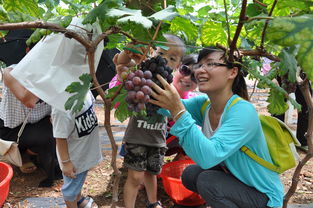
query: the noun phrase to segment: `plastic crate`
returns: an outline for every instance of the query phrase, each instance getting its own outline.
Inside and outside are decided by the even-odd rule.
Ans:
[[[6,163],[2,162],[0,162],[0,207],[2,207],[7,197],[9,192],[10,182],[13,175],[13,170],[11,166]]]
[[[196,206],[204,204],[205,202],[201,197],[200,195],[189,190],[185,188],[183,184],[182,185],[181,177],[183,170],[188,166],[192,164],[196,164],[191,160],[178,160],[180,161],[176,161],[165,164],[162,168],[162,171],[160,175],[159,175],[162,179],[163,184],[164,188],[165,191],[176,204],[188,206]]]

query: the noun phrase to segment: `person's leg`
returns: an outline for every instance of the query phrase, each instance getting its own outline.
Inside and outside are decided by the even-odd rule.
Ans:
[[[148,172],[145,172],[144,179],[144,184],[146,189],[148,200],[150,203],[154,203],[158,201],[157,196],[157,179],[156,175],[154,175]]]
[[[299,113],[298,111],[297,125],[296,136],[299,141],[301,144],[301,146],[307,146],[307,140],[305,136],[306,131],[307,133],[308,125],[308,107],[303,96],[299,86],[297,84],[296,92],[295,90],[296,101],[300,104],[302,105],[302,109]]]
[[[158,204],[157,191],[157,175],[161,172],[163,164],[164,164],[164,158],[166,150],[166,148],[152,147],[147,147],[148,151],[147,160],[147,170],[145,174],[145,180],[144,182],[146,190],[149,203],[147,204],[155,204],[154,207],[161,208],[161,206],[159,202]]]
[[[146,171],[147,157],[147,149],[145,146],[134,144],[125,143],[124,167],[128,168],[128,173],[126,182],[124,186],[124,194],[123,192],[125,207],[128,208],[134,208],[135,206],[136,198],[138,193],[138,189],[139,189],[144,180],[144,171]]]
[[[206,170],[201,168],[199,165],[193,164],[195,165],[190,165],[185,168],[183,172],[181,177],[183,185],[188,189],[194,192],[198,193],[197,187],[197,183],[199,174]],[[210,170],[216,170],[223,171],[219,165],[216,166],[211,168]]]
[[[23,134],[24,134],[23,141],[22,145],[26,147],[32,151],[32,152],[37,153],[37,157],[39,165],[43,168],[47,176],[45,179],[40,182],[39,187],[48,187],[52,186],[55,178],[55,172],[59,169],[58,164],[56,161],[56,145],[55,140],[52,133],[52,127],[49,116],[45,118],[36,123],[32,124],[27,124],[27,128],[25,128]]]
[[[267,208],[268,198],[265,194],[258,191],[254,188],[247,186],[232,175],[218,170],[207,170],[202,172],[198,175],[196,187],[197,191],[202,197],[205,200],[207,204],[213,208],[221,208],[219,207],[228,208]]]
[[[139,171],[128,169],[128,174],[126,182],[124,186],[124,198],[125,208],[134,208],[135,206],[136,199],[140,185],[142,184],[144,176],[144,172],[142,171],[139,172]]]
[[[68,208],[77,208],[78,206],[77,202],[80,197],[81,193],[81,190],[86,179],[86,178],[88,171],[86,171],[76,175],[76,178],[70,178],[66,176],[63,175],[64,184],[63,185],[61,189],[63,196],[65,202]]]

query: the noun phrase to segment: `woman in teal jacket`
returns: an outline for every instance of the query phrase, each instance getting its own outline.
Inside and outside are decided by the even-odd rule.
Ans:
[[[151,102],[169,111],[159,111],[164,114],[170,113],[176,122],[170,132],[180,139],[180,143],[185,151],[197,164],[186,168],[182,176],[183,184],[189,189],[200,194],[209,206],[216,208],[249,208],[282,207],[284,190],[278,174],[260,165],[245,154],[240,149],[244,144],[260,157],[268,161],[272,162],[262,130],[258,115],[253,105],[248,102],[247,88],[240,66],[236,66],[226,61],[224,52],[215,48],[206,48],[201,51],[198,58],[199,66],[194,73],[200,91],[208,96],[199,96],[186,100],[180,100],[179,96],[174,87],[170,85],[161,77],[158,78],[164,86],[164,90],[154,84]],[[209,96],[210,102],[206,107],[205,103]],[[202,130],[196,126],[202,126]]]

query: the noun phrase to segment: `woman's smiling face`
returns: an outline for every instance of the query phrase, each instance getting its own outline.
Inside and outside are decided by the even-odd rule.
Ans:
[[[226,64],[223,58],[224,53],[222,52],[214,52],[207,55],[207,56],[200,60],[199,65],[195,70],[195,75],[199,89],[199,91],[206,93],[210,92],[214,92],[222,90],[227,86],[231,77],[232,70],[228,69]]]

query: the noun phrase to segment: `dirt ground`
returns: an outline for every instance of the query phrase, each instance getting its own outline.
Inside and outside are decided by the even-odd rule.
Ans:
[[[53,187],[49,188],[38,188],[37,186],[40,180],[44,179],[44,175],[43,171],[39,170],[31,174],[24,174],[20,172],[18,168],[14,168],[14,176],[11,182],[10,192],[5,205],[4,208],[15,207],[23,207],[18,204],[26,198],[37,197],[61,197],[60,188],[62,184],[62,180],[57,181]],[[106,208],[111,207],[112,197],[112,173],[113,171],[110,165],[110,157],[106,151],[105,155],[107,155],[101,164],[89,172],[88,176],[83,188],[83,194],[92,196],[99,207]],[[302,170],[297,190],[291,199],[290,203],[304,204],[313,203],[313,161],[311,160]],[[122,188],[126,178],[126,170],[122,166],[122,159],[117,160],[122,176],[119,185],[119,199],[117,205],[119,207],[123,207],[123,197]],[[166,193],[164,192],[161,180],[159,180],[159,185],[158,194],[161,201],[167,208],[172,207],[173,203]],[[280,175],[287,191],[290,185],[294,169],[292,169]],[[146,199],[144,190],[141,190],[138,196],[136,207],[141,208],[145,207]],[[305,156],[301,153],[301,157]]]
[[[57,181],[53,187],[49,188],[38,188],[37,186],[40,180],[42,180],[45,176],[42,170],[38,170],[31,174],[22,174],[18,168],[14,168],[14,175],[11,181],[10,191],[4,208],[15,207],[22,207],[18,204],[26,198],[33,197],[61,197],[60,188],[62,184],[62,180]],[[105,157],[103,162],[95,168],[89,172],[88,176],[83,188],[83,194],[93,197],[98,206],[104,208],[111,207],[112,197],[112,173],[113,171],[110,165],[111,156],[111,152],[104,152]],[[313,160],[311,159],[304,167],[301,172],[300,179],[296,192],[291,199],[290,203],[306,204],[313,203]],[[122,166],[122,159],[118,157],[117,163],[122,175],[119,185],[119,197],[117,205],[119,207],[123,207],[123,197],[122,188],[125,182],[126,176],[126,171]],[[159,180],[158,194],[161,202],[168,208],[173,206],[173,203],[167,194],[164,192],[161,180]],[[286,192],[291,184],[294,168],[280,175],[285,187]],[[136,207],[141,208],[145,207],[146,199],[144,190],[141,190],[137,199]],[[260,113],[266,113],[265,106],[261,103],[259,103],[260,97],[251,100],[256,103],[256,107]],[[99,122],[103,124],[103,118],[101,110],[98,109]],[[304,157],[304,153],[299,152],[302,159]],[[294,129],[295,127],[293,123],[289,126]]]

